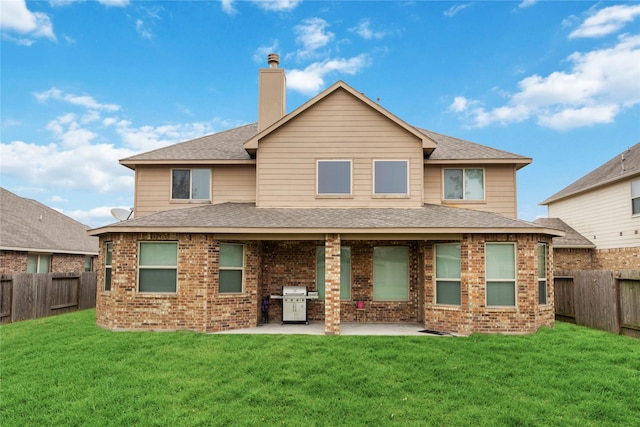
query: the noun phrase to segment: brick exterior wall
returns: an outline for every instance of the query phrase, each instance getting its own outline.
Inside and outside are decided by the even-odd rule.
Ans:
[[[611,270],[615,271],[624,270],[640,270],[640,246],[634,248],[596,249],[581,249],[559,248],[554,250],[555,268],[563,270]]]
[[[484,333],[533,333],[543,326],[554,327],[554,298],[552,282],[553,258],[549,249],[547,261],[547,280],[548,286],[547,305],[538,305],[537,243],[550,243],[549,237],[534,234],[532,235],[464,235],[461,244],[461,306],[449,306],[435,304],[434,255],[433,243],[428,242],[424,244],[425,306],[424,322],[425,328],[467,335],[477,332]],[[485,262],[485,244],[492,242],[512,242],[516,244],[516,260],[517,264],[516,283],[516,307],[486,307]]]
[[[142,329],[175,330],[184,329],[209,332],[257,326],[261,319],[261,302],[264,296],[281,294],[283,286],[291,285],[306,286],[309,291],[316,290],[316,247],[325,245],[326,300],[308,300],[308,320],[324,321],[326,334],[339,334],[340,322],[354,322],[356,318],[356,301],[365,301],[365,322],[420,322],[427,328],[466,335],[475,332],[532,333],[542,326],[554,326],[553,288],[549,285],[548,305],[538,306],[537,259],[537,242],[549,242],[546,235],[465,235],[462,240],[461,279],[462,299],[460,307],[442,306],[434,303],[434,262],[433,241],[340,241],[340,236],[327,234],[326,241],[259,241],[245,242],[244,290],[242,294],[218,294],[219,241],[213,235],[164,233],[119,233],[101,236],[101,252],[98,265],[103,266],[104,243],[111,240],[113,246],[112,291],[104,291],[104,268],[98,268],[97,323],[109,329]],[[178,283],[176,294],[142,294],[137,292],[138,245],[140,241],[178,241]],[[486,242],[515,242],[517,249],[517,307],[499,308],[486,307],[484,246]],[[393,245],[407,246],[409,250],[409,299],[405,301],[373,301],[373,247]],[[339,290],[330,284],[341,276],[335,261],[340,259],[339,245],[351,247],[351,299],[340,301]],[[278,322],[282,319],[282,301],[270,300],[269,321]],[[548,257],[548,283],[552,284],[553,259]]]
[[[51,259],[51,272],[70,273],[78,273],[84,271],[85,255],[63,254],[59,254],[53,253]],[[14,251],[0,251],[0,273],[5,274],[27,273],[27,262],[28,252]],[[93,267],[95,272],[97,257],[94,257]]]

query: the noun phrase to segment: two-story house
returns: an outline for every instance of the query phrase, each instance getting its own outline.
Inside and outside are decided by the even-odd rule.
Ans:
[[[556,266],[562,268],[623,270],[640,269],[640,144],[639,142],[553,195],[540,204],[547,206],[549,219],[535,222],[549,226],[550,222],[560,220],[581,235],[583,240],[582,247],[556,247]]]
[[[554,323],[551,238],[563,232],[516,219],[516,171],[531,162],[529,158],[414,127],[340,80],[290,113],[285,114],[285,74],[276,55],[271,54],[268,68],[259,69],[258,122],[123,159],[120,164],[135,170],[135,218],[93,230],[101,242],[97,322],[108,329],[187,329],[207,332],[256,326],[259,322],[262,298],[281,294],[283,286],[301,286],[320,295],[308,304],[308,320],[324,322],[326,334],[340,334],[340,323],[356,320],[356,302],[363,302],[366,322],[419,322],[424,328],[462,334],[477,332],[529,333]],[[274,299],[269,309],[273,318],[280,317],[282,306]]]

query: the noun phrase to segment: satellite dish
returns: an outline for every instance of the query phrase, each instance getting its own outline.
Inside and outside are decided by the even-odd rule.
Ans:
[[[131,218],[133,214],[133,209],[128,210],[126,209],[118,208],[114,208],[110,210],[111,214],[111,215],[120,221],[123,221],[127,220]]]

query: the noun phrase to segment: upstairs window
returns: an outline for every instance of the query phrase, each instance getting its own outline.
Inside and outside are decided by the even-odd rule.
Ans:
[[[352,168],[350,160],[317,160],[317,188],[316,190],[318,195],[351,195],[351,182]]]
[[[444,200],[484,200],[484,169],[444,169]]]
[[[640,214],[640,180],[636,180],[631,183],[631,193],[632,209],[632,213],[633,215]]]
[[[374,160],[373,164],[374,184],[374,195],[409,195],[409,177],[408,173],[409,171],[408,160]]]
[[[50,273],[51,255],[47,254],[28,254],[27,263],[27,273]]]
[[[172,189],[171,198],[174,200],[210,200],[211,176],[209,169],[172,169]]]

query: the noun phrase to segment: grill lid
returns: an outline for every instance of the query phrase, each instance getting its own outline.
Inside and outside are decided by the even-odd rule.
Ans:
[[[307,291],[306,286],[283,286],[282,291],[283,296],[300,295],[305,296],[307,295]]]

